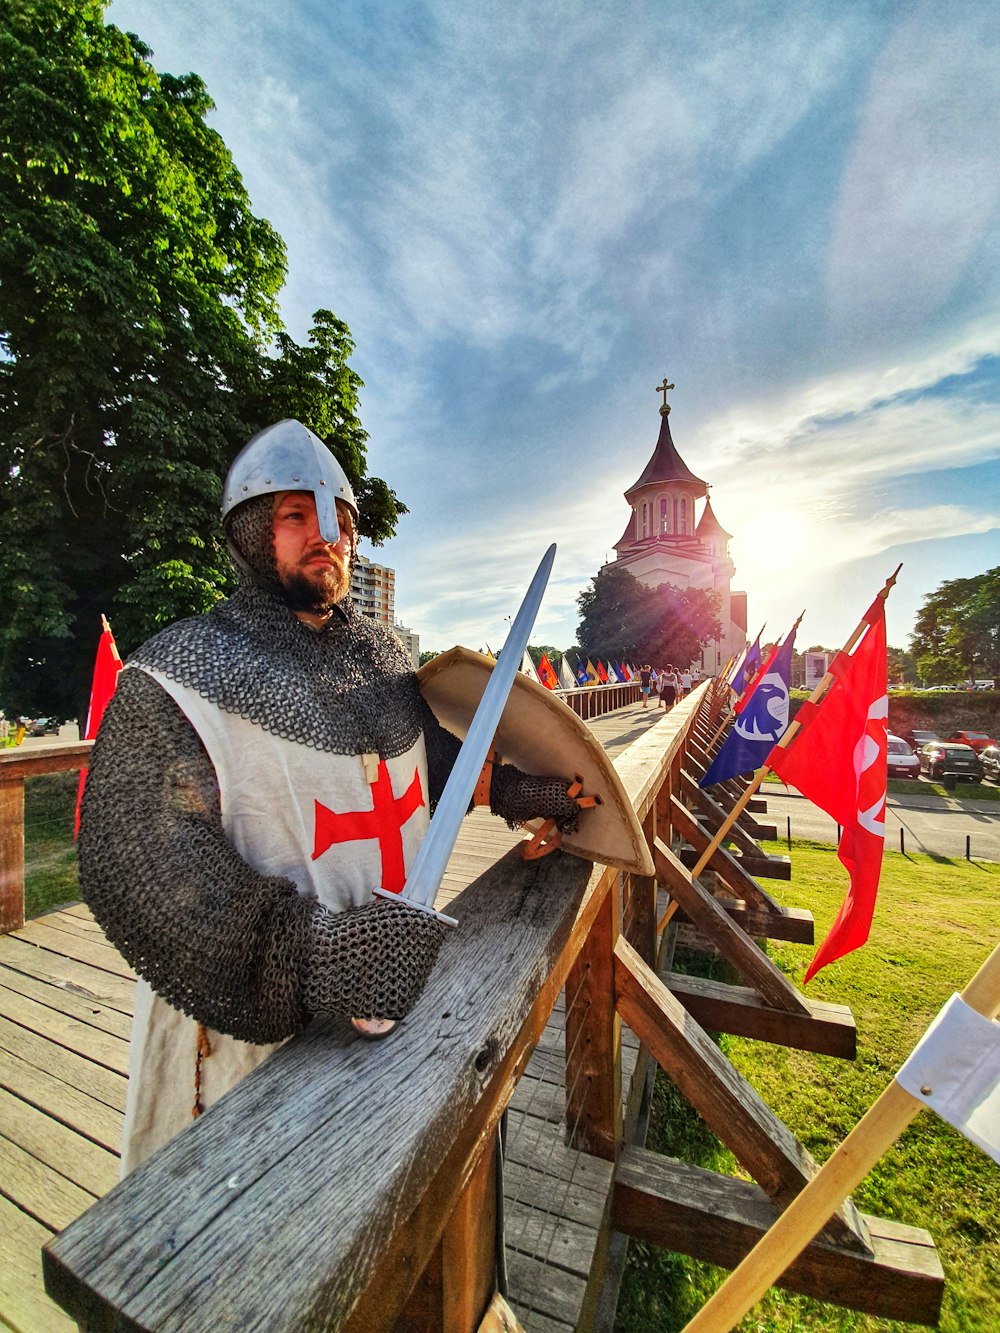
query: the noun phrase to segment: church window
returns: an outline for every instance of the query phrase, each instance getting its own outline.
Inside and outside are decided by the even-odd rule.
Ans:
[[[644,501],[642,505],[642,537],[645,538],[649,535],[649,505]]]
[[[679,520],[678,529],[681,535],[686,534],[687,530],[687,501],[686,497],[682,497],[679,502]]]
[[[661,496],[660,503],[660,534],[669,532],[669,510],[667,498]]]

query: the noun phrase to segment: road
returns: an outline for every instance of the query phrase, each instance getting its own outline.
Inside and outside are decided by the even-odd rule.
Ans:
[[[966,837],[970,839],[971,859],[1000,862],[1000,802],[975,802],[926,795],[889,795],[886,819],[886,850],[899,850],[902,829],[905,852],[921,852],[945,858],[960,859],[966,856]],[[796,793],[791,795],[780,785],[766,783],[759,794],[767,799],[768,813],[757,818],[777,825],[780,838],[786,836],[787,820],[791,821],[791,835],[835,844],[837,839],[836,825],[828,816]]]

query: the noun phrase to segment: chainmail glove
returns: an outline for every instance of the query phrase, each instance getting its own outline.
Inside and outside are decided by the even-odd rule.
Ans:
[[[573,832],[577,829],[580,811],[576,801],[567,794],[568,782],[562,778],[529,775],[510,764],[494,765],[490,789],[490,808],[493,813],[504,818],[512,829],[534,818],[553,819],[560,832]]]
[[[404,1017],[416,1004],[436,961],[447,927],[433,915],[387,899],[380,899],[370,904],[338,914],[318,908],[311,924],[313,946],[304,977],[303,998],[306,1010],[362,1018],[374,1017],[396,1019]]]

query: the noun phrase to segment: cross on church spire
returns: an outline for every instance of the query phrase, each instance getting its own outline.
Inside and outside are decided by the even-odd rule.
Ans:
[[[668,415],[671,409],[666,399],[667,392],[675,388],[674,384],[669,382],[665,376],[661,385],[656,386],[656,391],[663,393],[663,404],[660,409],[660,414],[664,416]]]

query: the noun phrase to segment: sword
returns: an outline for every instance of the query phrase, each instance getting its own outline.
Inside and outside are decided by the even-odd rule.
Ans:
[[[548,581],[556,550],[554,543],[543,556],[515,618],[500,657],[493,669],[462,746],[401,893],[392,893],[381,888],[372,890],[377,895],[406,902],[410,907],[433,914],[449,925],[456,926],[458,921],[434,910],[433,903],[498,725],[520,664]]]
[[[433,904],[463,820],[468,811],[483,764],[490,749],[544,593],[557,547],[553,543],[543,556],[515,618],[503,649],[493,669],[464,741],[402,891],[397,894],[376,886],[374,894],[391,900],[404,902],[411,908],[431,914],[449,926],[457,927],[457,920],[436,910]],[[356,1032],[371,1041],[386,1037],[396,1024],[394,1020],[375,1017],[355,1017],[350,1020]]]

